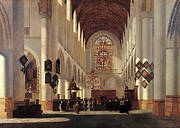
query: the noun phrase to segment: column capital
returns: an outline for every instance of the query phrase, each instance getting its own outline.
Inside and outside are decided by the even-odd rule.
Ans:
[[[144,11],[140,13],[142,14],[141,15],[142,19],[147,18],[152,18],[153,17],[153,13],[150,11]]]
[[[50,18],[52,13],[52,0],[40,0],[38,3],[39,11],[40,16],[41,14],[41,18],[47,17],[45,18]]]

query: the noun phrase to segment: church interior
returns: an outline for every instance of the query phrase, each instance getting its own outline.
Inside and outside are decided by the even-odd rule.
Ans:
[[[180,120],[180,17],[180,0],[0,0],[0,127],[6,128],[15,127],[25,127],[30,126],[35,128],[42,127],[61,127],[66,128],[71,127],[88,127],[93,128],[108,127],[129,128],[134,127],[141,128],[180,128]],[[116,111],[116,107],[111,111],[106,103],[118,101],[122,101],[122,99],[130,102],[131,109],[127,114]],[[89,110],[84,111],[79,109],[79,102],[85,103],[96,106]],[[77,116],[74,112],[76,106],[78,111]],[[122,102],[117,102],[119,106]],[[85,122],[81,121],[86,118]],[[66,104],[63,108],[63,104]]]

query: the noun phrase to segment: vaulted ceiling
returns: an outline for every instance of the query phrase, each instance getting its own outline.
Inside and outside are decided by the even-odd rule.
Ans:
[[[80,20],[81,26],[81,30],[83,30],[86,41],[87,42],[90,36],[96,32],[102,30],[108,31],[116,35],[119,39],[120,41],[123,36],[124,29],[127,22],[127,18],[130,12],[130,0],[72,0],[72,5],[73,13],[75,9],[77,13],[77,17],[78,23]]]

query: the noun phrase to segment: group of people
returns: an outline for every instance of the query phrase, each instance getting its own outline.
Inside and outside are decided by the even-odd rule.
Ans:
[[[125,98],[123,97],[119,99],[118,98],[112,99],[111,98],[106,101],[105,102],[105,108],[109,110],[109,112],[112,111],[119,111],[121,113],[128,113],[129,114],[130,109],[131,111],[131,105],[132,107],[131,102],[128,98],[128,97]]]
[[[79,114],[79,112],[80,110],[85,111],[95,111],[96,101],[96,100],[89,99],[88,101],[88,99],[84,99],[84,100],[80,102],[81,101],[76,101],[76,102],[73,107],[77,114]]]
[[[72,111],[76,111],[74,112],[79,113],[79,111],[95,111],[97,106],[97,103],[95,99],[89,99],[85,98],[84,100],[62,100],[59,106],[59,109],[62,111],[67,111],[65,112]],[[121,113],[125,113],[129,114],[129,112],[131,109],[131,104],[130,100],[126,97],[126,98],[123,97],[119,99],[118,98],[112,99],[110,98],[105,100],[101,102],[101,106],[103,106],[103,110],[108,110],[109,112],[114,111],[119,111]]]
[[[66,111],[66,112],[70,111],[74,111],[73,110],[77,112],[78,114],[80,110],[81,111],[93,111],[95,110],[96,100],[89,99],[89,100],[85,98],[84,100],[62,100],[59,105],[59,109],[62,111]]]

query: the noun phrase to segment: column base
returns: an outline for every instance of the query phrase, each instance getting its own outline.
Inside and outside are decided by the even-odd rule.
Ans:
[[[140,100],[139,103],[139,108],[142,109],[148,109],[153,110],[153,100]]]
[[[180,95],[169,95],[171,96],[166,96],[165,103],[165,116],[170,117],[180,118]]]
[[[142,101],[143,100],[138,100],[138,109],[141,109]]]
[[[53,109],[53,101],[40,101],[41,106],[41,110],[46,111],[52,111]]]
[[[152,115],[157,116],[164,116],[165,108],[165,100],[154,100],[153,103],[153,108]]]
[[[14,103],[13,98],[10,98],[6,97],[4,98],[0,98],[0,118],[12,118],[13,117]]]

